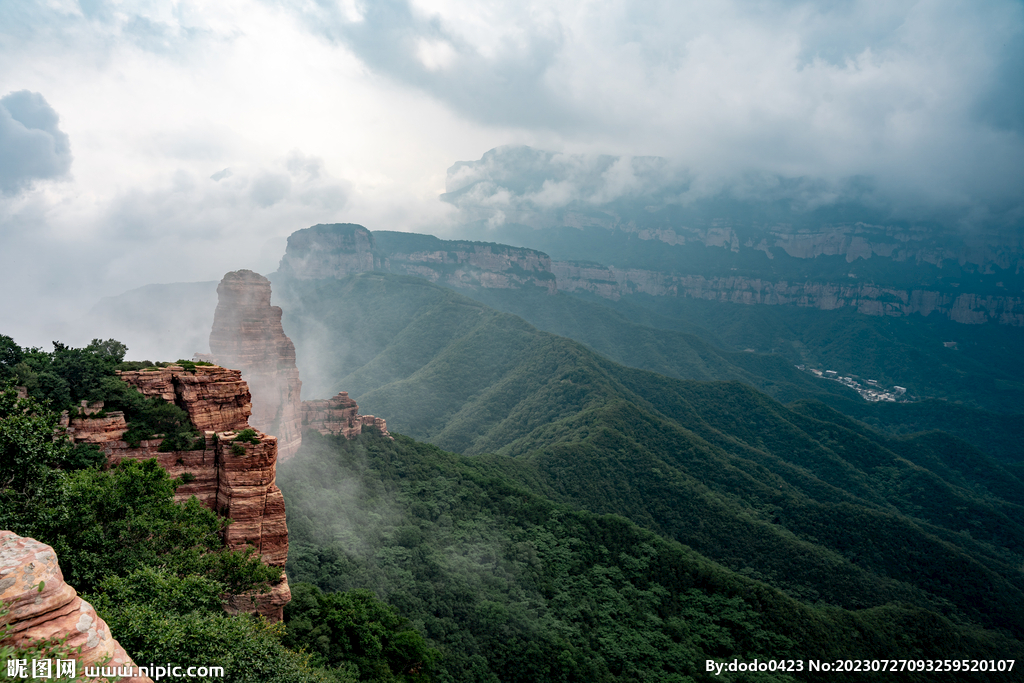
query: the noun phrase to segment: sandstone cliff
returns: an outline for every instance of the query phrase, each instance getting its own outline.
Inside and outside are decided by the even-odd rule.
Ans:
[[[555,279],[551,272],[550,259],[546,254],[535,250],[483,242],[442,240],[429,235],[383,231],[372,233],[363,226],[351,224],[316,225],[296,232],[289,237],[286,253],[281,262],[279,273],[297,279],[321,279],[340,278],[353,273],[375,271],[412,275],[453,287],[474,287],[507,289],[539,286],[552,295],[556,290]]]
[[[850,306],[863,314],[897,316],[938,314],[964,324],[993,323],[1024,326],[1024,297],[900,288],[857,282],[792,281],[773,278],[739,277],[710,277],[693,273],[672,273],[639,268],[616,268],[595,263],[554,261],[540,251],[480,242],[443,240],[427,235],[381,231],[372,233],[359,225],[319,225],[293,233],[280,272],[299,279],[338,278],[356,272],[375,270],[418,276],[440,284],[466,288],[504,288],[543,287],[548,293],[586,291],[610,298],[639,293],[661,296],[679,296],[734,303],[801,306],[828,310]],[[726,221],[711,221],[702,226],[644,227],[611,215],[564,212],[563,224],[577,228],[595,227],[628,233],[643,241],[657,241],[673,247],[691,245],[720,248],[728,252],[761,251],[772,261],[778,254],[801,259],[842,255],[847,262],[873,258],[899,262],[938,264],[953,261],[1020,271],[1024,268],[1021,245],[996,243],[991,236],[977,236],[951,243],[923,230],[904,230],[861,223],[823,227],[812,230],[784,226],[734,227]]]
[[[225,275],[218,287],[218,303],[210,336],[210,350],[219,364],[239,369],[253,395],[251,424],[254,428],[277,437],[279,445],[279,457],[285,461],[297,451],[301,441],[300,415],[301,383],[295,361],[295,346],[284,333],[281,322],[282,309],[271,305],[271,285],[268,279],[252,271],[240,270]]]
[[[353,224],[320,224],[291,233],[287,241],[286,253],[280,264],[279,272],[283,275],[300,279],[323,279],[338,278],[351,273],[374,271],[380,267],[380,260],[374,255],[375,243],[372,233],[364,227]]]
[[[349,397],[347,392],[341,392],[332,398],[325,400],[302,401],[302,421],[303,429],[311,429],[325,435],[337,435],[352,438],[362,433],[363,427],[368,426],[374,427],[384,436],[391,438],[384,419],[368,415],[358,415],[358,404]]]
[[[276,437],[258,433],[258,443],[234,443],[237,431],[247,428],[252,405],[249,390],[239,371],[216,366],[196,366],[193,373],[178,365],[156,370],[144,370],[119,373],[121,378],[147,396],[158,396],[186,410],[194,424],[204,433],[203,448],[191,451],[159,452],[160,439],[142,441],[139,447],[131,448],[122,438],[127,428],[123,412],[113,411],[101,418],[80,417],[70,420],[67,431],[75,442],[96,444],[113,464],[123,459],[155,459],[173,478],[188,473],[193,478],[177,489],[176,499],[185,500],[194,495],[206,506],[233,520],[226,533],[225,542],[232,550],[253,546],[267,564],[284,569],[287,558],[288,542],[283,495],[275,484],[278,443]],[[287,578],[283,577],[268,595],[238,597],[228,607],[230,611],[254,611],[279,621],[290,596]],[[103,405],[85,406],[85,412],[95,414]]]
[[[846,307],[855,308],[858,312],[869,315],[905,316],[917,313],[925,316],[935,313],[960,323],[977,324],[989,322],[1024,327],[1024,297],[990,296],[967,293],[955,295],[923,289],[915,290],[881,287],[866,283],[847,284],[777,281],[740,277],[705,277],[697,275],[679,275],[639,269],[619,269],[598,264],[555,261],[551,264],[561,291],[585,291],[616,300],[623,295],[640,293],[658,296],[682,296],[699,299],[746,304],[791,305],[829,310]]]
[[[1019,238],[1006,233],[973,231],[962,234],[922,228],[909,228],[857,222],[798,228],[786,224],[752,225],[716,219],[698,227],[680,226],[657,228],[641,227],[631,222],[615,222],[612,227],[634,234],[640,239],[660,241],[670,245],[697,244],[713,247],[726,247],[735,252],[745,249],[762,250],[771,260],[780,252],[799,259],[811,259],[821,256],[842,256],[848,264],[860,259],[882,258],[898,262],[941,264],[945,262],[976,265],[984,272],[995,267],[1017,273],[1024,271],[1024,245]]]
[[[64,641],[64,647],[76,661],[76,674],[81,675],[86,666],[116,667],[120,669],[136,665],[111,634],[109,629],[89,603],[80,598],[74,588],[65,583],[55,552],[50,546],[5,530],[0,532],[0,603],[9,609],[8,615],[0,618],[0,626],[8,626],[7,636],[0,644],[27,647],[39,641]],[[153,683],[149,677],[137,676],[114,679],[123,683]],[[61,677],[51,668],[52,678]]]
[[[557,292],[549,255],[539,251],[499,244],[461,240],[444,240],[428,235],[383,231],[376,231],[374,235],[380,252],[385,258],[384,266],[390,272],[413,275],[453,287],[500,289],[518,289],[537,286],[550,294]]]

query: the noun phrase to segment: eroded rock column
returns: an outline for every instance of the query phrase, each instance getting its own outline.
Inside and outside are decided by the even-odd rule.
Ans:
[[[294,344],[285,334],[281,323],[282,309],[271,305],[271,285],[268,279],[250,270],[240,270],[226,274],[218,287],[218,304],[210,337],[211,352],[220,365],[239,369],[247,382],[253,397],[250,423],[254,428],[278,438],[278,457],[283,461],[293,456],[301,443],[301,383],[296,365]]]

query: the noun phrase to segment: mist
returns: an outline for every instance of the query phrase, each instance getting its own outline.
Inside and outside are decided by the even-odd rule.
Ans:
[[[784,199],[799,211],[853,201],[884,218],[940,221],[962,231],[1019,231],[1024,211],[1024,107],[1018,76],[1024,69],[1024,7],[1010,0],[913,2],[625,3],[480,3],[391,0],[377,3],[235,0],[224,3],[6,3],[0,10],[0,277],[8,292],[0,309],[4,332],[33,345],[88,342],[72,325],[101,300],[153,283],[207,282],[239,267],[274,273],[288,234],[315,223],[354,222],[376,229],[464,235],[467,220],[493,225],[522,213],[634,200],[654,205],[719,197],[753,201]],[[525,169],[487,151],[525,148],[540,153],[547,168],[529,168],[533,185],[512,180]],[[475,162],[473,183],[457,162]]]

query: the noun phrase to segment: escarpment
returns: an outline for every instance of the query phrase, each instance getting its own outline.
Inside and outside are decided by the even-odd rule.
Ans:
[[[879,286],[869,283],[840,284],[825,282],[775,280],[737,276],[719,277],[667,273],[640,269],[621,269],[594,263],[556,261],[551,264],[559,290],[568,292],[585,291],[610,299],[632,294],[646,294],[656,296],[675,296],[739,304],[786,305],[831,310],[850,307],[863,314],[876,316],[941,315],[955,322],[967,324],[993,323],[1024,327],[1024,297],[999,296],[970,293],[954,294],[925,289],[907,289]]]
[[[55,670],[53,660],[74,660],[76,674],[81,674],[87,666],[99,666],[124,670],[135,669],[135,664],[111,633],[107,625],[96,613],[92,606],[78,595],[74,588],[65,583],[56,555],[52,547],[35,540],[5,530],[0,532],[0,604],[8,610],[6,615],[0,616],[0,627],[7,626],[6,636],[0,645],[27,647],[42,641],[61,642],[59,649],[50,659],[49,677],[58,679],[68,677],[69,670]],[[123,683],[153,683],[147,675],[112,679]],[[30,662],[26,662],[25,677],[37,678]],[[15,677],[8,666],[8,676]]]
[[[226,274],[218,287],[218,303],[210,336],[211,353],[220,365],[240,369],[252,393],[252,414],[250,422],[255,429],[277,436],[280,456],[284,461],[294,455],[301,443],[300,406],[301,383],[295,361],[295,346],[282,330],[282,308],[271,305],[271,285],[268,279],[250,270],[240,270]]]
[[[280,264],[280,273],[288,277],[305,280],[340,278],[353,273],[378,271],[417,276],[433,282],[459,288],[509,289],[539,287],[551,295],[556,292],[555,278],[551,271],[551,260],[544,252],[500,244],[462,240],[443,240],[430,235],[384,231],[372,232],[362,226],[353,224],[322,224],[295,232],[289,237],[286,252]]]
[[[159,397],[184,409],[202,434],[192,451],[160,451],[162,439],[144,440],[134,447],[124,440],[127,425],[123,413],[114,411],[98,417],[102,404],[83,405],[85,416],[71,419],[66,428],[74,442],[95,444],[106,454],[110,463],[115,464],[123,459],[155,459],[173,477],[182,477],[187,482],[177,488],[176,499],[185,500],[194,495],[204,505],[233,520],[225,532],[225,543],[231,550],[253,546],[267,565],[284,568],[287,559],[288,541],[283,494],[275,484],[278,453],[278,438],[258,432],[254,443],[236,442],[239,430],[248,428],[252,405],[250,391],[239,371],[216,366],[197,366],[190,368],[174,365],[163,368],[119,373],[121,379],[148,396]],[[279,621],[290,596],[287,578],[283,576],[268,594],[236,597],[228,607],[229,611],[254,611]]]
[[[940,291],[927,287],[911,288],[856,281],[832,282],[819,278],[783,279],[773,276],[716,276],[700,272],[700,265],[690,264],[695,270],[668,271],[633,267],[619,268],[598,263],[552,260],[547,254],[531,249],[463,240],[443,240],[430,235],[384,231],[373,232],[354,224],[317,225],[291,234],[280,268],[281,275],[301,280],[340,278],[357,272],[380,271],[417,276],[436,283],[459,288],[518,289],[537,286],[552,294],[559,292],[589,292],[612,300],[631,294],[674,296],[732,303],[797,306],[830,310],[849,307],[861,313],[876,316],[940,315],[956,322],[969,324],[994,323],[1024,327],[1024,297],[966,291]],[[705,257],[714,261],[739,252],[763,251],[770,263],[777,253],[803,260],[841,255],[847,263],[863,259],[940,264],[957,259],[1021,271],[1024,263],[1012,250],[947,252],[935,244],[917,247],[903,242],[911,238],[870,226],[824,230],[810,234],[775,231],[757,241],[728,226],[706,226],[702,228],[652,229],[611,223],[600,227],[630,234],[642,242],[660,242],[671,248],[718,248]]]

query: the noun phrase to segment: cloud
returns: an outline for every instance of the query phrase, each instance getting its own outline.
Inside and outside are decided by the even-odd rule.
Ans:
[[[539,213],[573,206],[597,208],[619,200],[638,202],[644,205],[684,201],[692,181],[688,172],[663,158],[556,153],[523,146],[509,145],[487,151],[477,162],[458,162],[449,168],[443,200],[459,208],[463,221],[487,220],[492,225],[506,220],[534,224]]]
[[[141,246],[153,241],[192,247],[230,241],[246,242],[237,249],[253,254],[257,253],[262,242],[284,230],[290,232],[321,216],[338,216],[348,202],[351,194],[351,183],[328,174],[321,159],[295,150],[272,163],[252,166],[241,165],[206,176],[180,168],[147,188],[133,187],[112,198],[96,221],[104,227],[105,237],[116,239],[118,243],[135,242]]]
[[[59,116],[41,94],[24,90],[10,93],[0,99],[0,192],[11,194],[23,190],[35,181],[65,177],[69,174],[72,161],[69,136],[59,129]]]
[[[907,206],[955,205],[991,209],[1024,203],[1024,94],[1019,82],[1024,63],[1024,5],[1013,0],[798,2],[607,1],[387,0],[367,4],[356,18],[330,3],[282,2],[304,20],[309,31],[353,50],[371,69],[443,101],[460,115],[483,124],[519,128],[518,141],[553,149],[666,158],[689,169],[704,184],[726,184],[755,173],[841,185],[858,176],[905,197]]]
[[[564,40],[561,26],[541,3],[460,3],[441,3],[437,6],[401,0],[383,0],[363,4],[355,15],[349,5],[329,2],[311,3],[286,1],[280,4],[291,9],[314,34],[350,48],[374,70],[429,93],[486,124],[548,126],[554,120],[574,119],[573,111],[551,93],[544,76],[557,57]]]
[[[784,197],[800,207],[828,206],[850,199],[915,216],[949,215],[969,226],[984,222],[1019,227],[1024,215],[1024,103],[1018,78],[1024,65],[1024,5],[1013,0],[675,1],[498,0],[249,0],[150,2],[139,0],[0,2],[0,93],[43,93],[52,106],[48,122],[0,108],[0,286],[27,292],[0,304],[0,319],[36,330],[32,343],[49,341],[30,320],[64,315],[63,307],[158,281],[215,280],[232,268],[276,268],[272,245],[296,229],[326,222],[358,222],[375,229],[446,233],[472,212],[494,224],[571,206],[595,209],[625,202],[635,209],[728,194],[733,198]]]
[[[266,208],[279,202],[287,196],[291,189],[291,179],[287,174],[264,171],[251,181],[250,197],[256,205]]]
[[[507,222],[538,227],[578,225],[580,220],[596,225],[647,220],[648,215],[672,208],[658,216],[674,216],[676,220],[711,221],[727,215],[734,219],[765,225],[775,222],[931,222],[958,229],[1018,230],[1024,214],[1021,203],[992,207],[958,203],[926,203],[881,185],[876,178],[862,176],[828,179],[812,176],[791,177],[762,171],[739,173],[723,178],[704,177],[666,158],[557,153],[511,144],[488,151],[477,161],[459,161],[448,169],[446,190],[441,199],[458,210],[458,220],[465,225],[485,225],[492,229]]]

